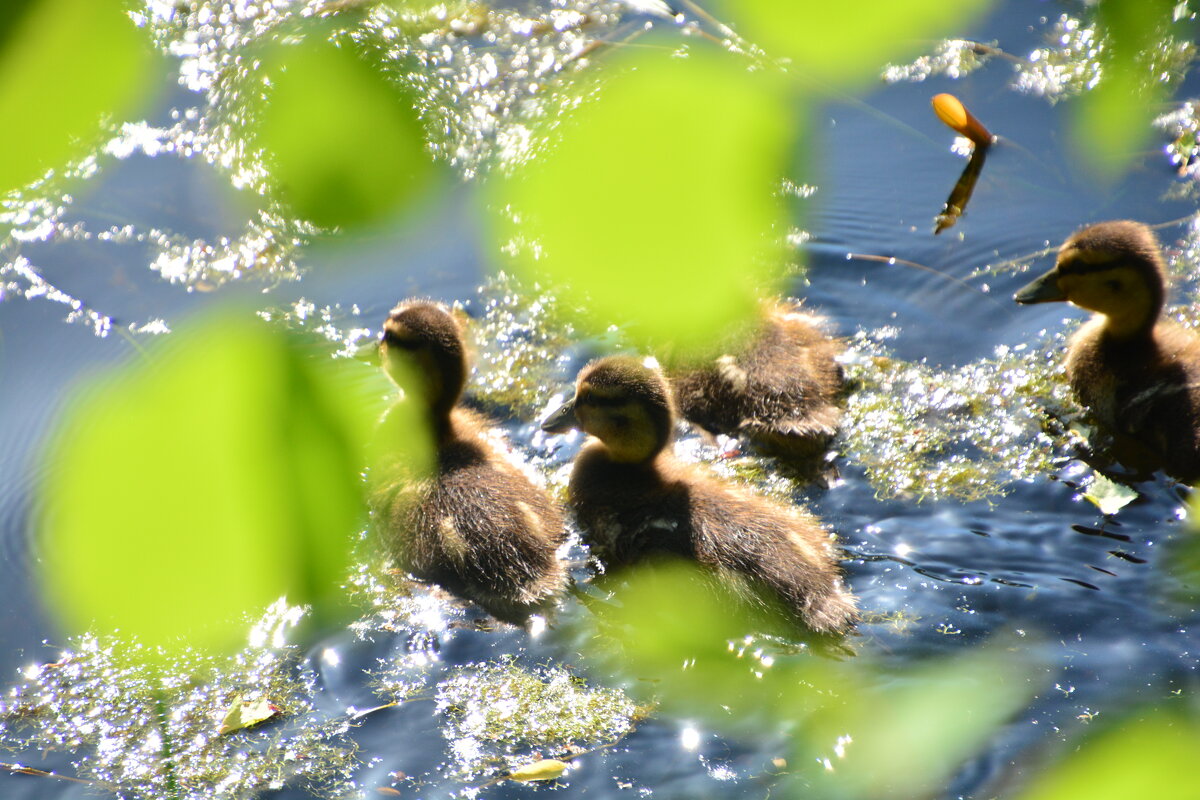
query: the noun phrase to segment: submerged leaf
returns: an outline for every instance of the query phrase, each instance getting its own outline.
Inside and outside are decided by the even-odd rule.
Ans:
[[[526,782],[552,780],[556,779],[564,773],[568,766],[565,762],[554,759],[543,759],[511,771],[506,777],[510,780]]]
[[[251,700],[244,700],[241,695],[236,695],[233,700],[218,730],[218,735],[224,735],[253,726],[273,718],[281,713],[281,709],[265,699]]]
[[[1096,474],[1083,497],[1097,506],[1103,515],[1112,515],[1116,513],[1138,497],[1138,492],[1130,487],[1117,483],[1100,474]]]

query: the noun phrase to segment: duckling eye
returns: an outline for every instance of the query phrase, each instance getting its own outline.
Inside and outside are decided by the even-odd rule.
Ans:
[[[1117,292],[1121,290],[1122,286],[1121,282],[1116,279],[1111,279],[1105,282],[1106,286],[1112,291]]]

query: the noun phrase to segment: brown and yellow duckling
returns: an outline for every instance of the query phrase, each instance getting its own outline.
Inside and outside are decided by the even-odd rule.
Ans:
[[[617,567],[658,555],[689,558],[712,570],[735,589],[745,587],[748,598],[764,606],[780,605],[815,633],[838,634],[849,630],[857,616],[854,599],[843,586],[830,537],[814,517],[742,490],[675,459],[670,449],[676,414],[665,377],[658,371],[631,357],[607,357],[591,363],[580,372],[574,397],[545,421],[542,429],[558,434],[577,427],[592,436],[576,458],[569,484],[570,504],[588,541],[609,566]]]
[[[1115,456],[1138,468],[1163,468],[1170,474],[1187,482],[1200,478],[1200,335],[1160,317],[1166,298],[1166,271],[1156,236],[1145,224],[1124,220],[1097,223],[1076,232],[1061,245],[1054,268],[1017,292],[1013,299],[1022,304],[1065,301],[1097,313],[1072,336],[1066,358],[1066,374],[1080,401],[1115,435]]]
[[[672,373],[671,382],[681,415],[708,432],[742,437],[766,453],[797,462],[810,461],[824,453],[837,430],[842,412],[840,403],[844,385],[843,369],[836,359],[843,349],[841,344],[824,333],[824,320],[791,305],[779,304],[768,306],[757,329],[730,352],[705,365]]]
[[[552,501],[486,439],[486,419],[459,404],[468,373],[463,335],[458,321],[442,305],[412,300],[396,307],[385,322],[380,348],[384,369],[398,385],[412,387],[414,375],[427,411],[437,453],[433,475],[412,477],[405,469],[384,469],[373,493],[373,506],[380,517],[390,552],[406,571],[474,601],[502,620],[522,621],[564,590],[567,572],[556,552],[566,537],[561,512]],[[393,415],[384,418],[382,436]]]

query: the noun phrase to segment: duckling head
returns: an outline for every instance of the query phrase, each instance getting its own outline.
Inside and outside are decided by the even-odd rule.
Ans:
[[[465,384],[467,371],[465,349],[461,328],[458,322],[445,307],[429,301],[409,301],[394,308],[384,324],[380,347],[381,358],[385,371],[398,386],[410,385],[414,372],[421,382],[420,387],[436,418],[447,418],[461,395]]]
[[[1064,301],[1107,316],[1106,330],[1117,336],[1135,335],[1151,330],[1164,304],[1166,273],[1158,242],[1150,228],[1139,222],[1121,220],[1095,224],[1073,234],[1060,247],[1055,267],[1014,294],[1015,302],[1026,304],[1056,301]]]
[[[633,357],[611,356],[591,362],[580,372],[574,397],[547,418],[542,425],[544,431],[560,434],[571,429],[579,429],[599,439],[615,462],[648,462],[668,445],[671,439],[675,414],[668,385],[660,371]]]

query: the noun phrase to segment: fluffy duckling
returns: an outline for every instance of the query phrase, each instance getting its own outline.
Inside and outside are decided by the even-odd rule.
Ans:
[[[388,547],[404,570],[478,603],[497,618],[520,622],[565,589],[566,570],[556,551],[566,537],[561,512],[521,471],[498,452],[485,436],[486,422],[480,414],[459,405],[468,371],[462,332],[457,320],[442,305],[412,300],[396,307],[385,322],[380,348],[383,367],[396,384],[417,389],[424,399],[436,449],[435,473],[413,479],[405,468],[386,468],[373,494],[373,506],[383,522]],[[402,414],[389,412],[382,424],[385,437],[389,424],[398,425]]]
[[[1200,478],[1200,335],[1160,318],[1166,295],[1166,271],[1156,237],[1146,225],[1126,220],[1096,224],[1077,231],[1061,245],[1054,268],[1017,292],[1013,299],[1022,304],[1066,301],[1097,313],[1071,337],[1066,360],[1066,374],[1078,397],[1115,436],[1118,457],[1136,467],[1162,468],[1186,482]]]
[[[764,606],[780,604],[816,633],[837,634],[847,631],[856,619],[855,601],[842,585],[830,538],[813,517],[742,490],[676,460],[670,450],[676,412],[663,374],[630,357],[607,357],[586,365],[578,377],[575,396],[543,423],[543,430],[558,434],[577,427],[592,436],[576,458],[569,486],[570,503],[585,534],[602,559],[610,566],[626,565],[651,555],[673,555],[694,559]]]
[[[823,454],[837,430],[841,415],[840,400],[844,383],[843,369],[836,360],[843,346],[823,333],[824,319],[801,311],[798,307],[780,304],[769,306],[758,329],[730,353],[721,356],[709,364],[670,375],[680,414],[708,432],[742,436],[766,453],[801,463]]]

